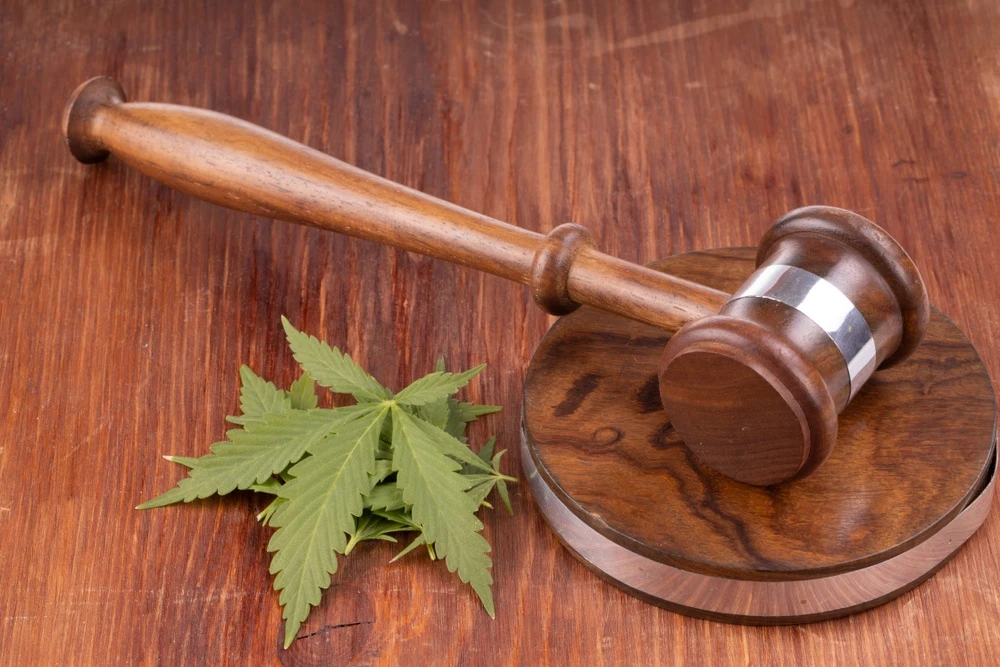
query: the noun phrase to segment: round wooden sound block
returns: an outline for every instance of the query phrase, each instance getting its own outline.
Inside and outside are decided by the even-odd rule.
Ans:
[[[522,461],[537,503],[560,540],[592,570],[619,587],[646,600],[688,614],[735,622],[774,624],[821,620],[869,608],[903,593],[933,574],[981,525],[991,506],[996,466],[996,402],[986,370],[966,337],[940,313],[934,310],[928,332],[913,357],[896,367],[876,373],[840,417],[838,442],[828,460],[810,477],[765,489],[736,482],[700,464],[678,438],[661,406],[657,377],[659,359],[669,336],[659,329],[583,307],[557,321],[540,344],[528,370],[524,395]],[[754,251],[748,248],[692,253],[655,262],[656,269],[727,291],[736,290],[754,269]]]

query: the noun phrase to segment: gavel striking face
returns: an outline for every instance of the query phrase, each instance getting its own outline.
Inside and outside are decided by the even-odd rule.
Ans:
[[[905,359],[918,344],[928,326],[929,306],[924,285],[912,260],[884,230],[857,214],[828,207],[808,207],[789,213],[768,230],[757,252],[757,269],[716,316],[696,320],[679,330],[667,345],[660,362],[660,394],[675,429],[702,462],[731,477],[752,484],[765,485],[809,475],[824,461],[836,442],[838,416],[877,368],[889,366]]]
[[[837,417],[877,368],[900,362],[914,350],[926,328],[930,312],[925,289],[914,263],[885,231],[855,213],[828,207],[804,207],[785,216],[767,232],[758,249],[757,270],[733,296],[600,253],[586,228],[565,224],[544,235],[505,224],[378,177],[257,126],[214,112],[174,105],[127,103],[120,85],[103,76],[83,83],[73,94],[64,113],[64,131],[71,153],[84,163],[97,162],[111,154],[166,185],[232,209],[297,222],[380,242],[475,268],[529,285],[535,301],[549,313],[563,315],[584,304],[675,332],[664,350],[659,369],[660,394],[669,419],[686,444],[706,466],[749,484],[768,485],[809,475],[825,460],[836,441]]]

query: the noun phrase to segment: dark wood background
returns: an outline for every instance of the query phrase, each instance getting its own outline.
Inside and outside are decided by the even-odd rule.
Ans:
[[[103,2],[43,1],[0,4],[0,660],[10,664],[259,663],[517,664],[953,664],[989,662],[1000,650],[999,514],[934,579],[892,603],[852,618],[795,628],[740,627],[689,619],[644,604],[603,583],[568,555],[545,527],[523,484],[514,491],[515,516],[488,512],[486,532],[494,547],[498,617],[491,622],[470,591],[439,565],[414,558],[387,568],[389,547],[362,548],[349,558],[291,653],[278,651],[280,616],[264,549],[269,534],[252,520],[262,502],[248,496],[139,514],[133,505],[172,485],[181,473],[160,454],[198,455],[225,432],[224,416],[237,408],[237,369],[242,362],[287,383],[295,372],[280,329],[279,315],[349,351],[379,379],[396,387],[429,370],[439,353],[455,365],[491,364],[469,395],[507,407],[472,431],[476,439],[496,431],[515,471],[522,381],[533,349],[549,324],[523,288],[425,258],[313,230],[234,214],[179,195],[114,162],[83,168],[68,155],[58,128],[63,104],[78,82],[101,73],[119,78],[131,98],[209,107],[251,120],[366,169],[538,232],[570,220],[589,226],[607,251],[639,262],[693,249],[754,244],[781,213],[809,202],[849,207],[881,223],[908,248],[923,271],[933,301],[969,335],[995,378],[1000,377],[1000,234],[995,223],[1000,210],[1000,6],[991,0],[603,2],[599,0],[459,2],[255,2]]]

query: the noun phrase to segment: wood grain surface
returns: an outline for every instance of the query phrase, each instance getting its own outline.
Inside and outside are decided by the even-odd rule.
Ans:
[[[815,579],[858,570],[906,552],[936,534],[979,495],[994,466],[997,411],[995,395],[982,362],[963,334],[940,313],[933,313],[924,341],[907,361],[877,373],[840,417],[838,445],[817,472],[797,482],[764,487],[739,483],[709,468],[685,444],[672,419],[659,406],[657,372],[667,335],[655,328],[585,307],[555,323],[534,353],[524,386],[524,439],[540,476],[560,502],[601,537],[654,561],[695,573],[766,582]],[[710,287],[733,292],[754,269],[754,248],[685,253],[651,264],[686,280],[699,275]]]
[[[11,2],[0,4],[0,510],[0,661],[10,664],[897,664],[991,664],[1000,649],[999,515],[995,513],[961,553],[926,584],[881,608],[847,619],[789,628],[742,627],[690,619],[648,605],[600,581],[557,544],[522,485],[514,491],[515,517],[488,513],[486,533],[494,547],[498,620],[488,619],[469,590],[438,564],[413,561],[385,567],[393,549],[375,546],[351,554],[292,652],[278,651],[280,613],[267,571],[266,533],[252,521],[255,499],[235,498],[155,512],[135,513],[133,505],[175,482],[179,474],[160,454],[197,455],[225,432],[223,416],[236,410],[239,364],[288,383],[295,373],[279,327],[279,315],[347,350],[379,379],[396,387],[429,370],[440,353],[453,365],[491,364],[469,395],[508,407],[472,432],[475,440],[495,431],[517,471],[518,408],[527,361],[550,322],[524,289],[495,278],[378,245],[222,210],[171,191],[115,161],[85,169],[70,156],[59,133],[61,107],[77,83],[102,73],[120,80],[132,98],[201,106],[242,117],[372,172],[541,234],[566,221],[587,225],[604,251],[638,262],[694,249],[756,244],[773,219],[802,204],[825,203],[855,210],[885,227],[910,252],[926,279],[931,301],[968,334],[995,379],[1000,371],[1000,231],[1000,147],[1000,7],[993,2],[708,0],[679,2],[247,2],[236,12],[224,2]]]

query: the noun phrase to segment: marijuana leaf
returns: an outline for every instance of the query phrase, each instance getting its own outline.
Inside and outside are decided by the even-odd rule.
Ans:
[[[496,485],[497,479],[489,475],[482,475],[475,478],[471,478],[472,486],[467,490],[467,494],[474,500],[477,508],[481,506],[489,506],[485,499]]]
[[[459,374],[444,372],[435,372],[417,380],[405,388],[395,396],[396,402],[403,405],[414,406],[420,406],[447,398],[463,387],[486,367],[485,363]]]
[[[287,502],[287,499],[277,495],[268,506],[256,516],[257,520],[261,522],[261,524],[265,526],[269,525],[270,519],[279,507]]]
[[[476,405],[469,403],[461,402],[449,397],[446,401],[447,414],[444,424],[435,424],[464,444],[467,440],[464,435],[467,425],[481,416],[497,412],[502,408],[498,406],[484,405]]]
[[[260,484],[254,484],[249,487],[249,490],[261,493],[264,493],[276,496],[282,485],[280,481],[274,477],[270,477],[264,482]]]
[[[373,514],[407,527],[408,530],[422,530],[422,527],[413,521],[413,520],[406,511],[398,510],[373,510]]]
[[[379,459],[378,456],[381,452],[381,446],[379,451],[376,455],[376,463],[372,481],[373,485],[378,484],[384,480],[392,473],[391,460],[387,459]]]
[[[482,416],[498,412],[502,410],[501,406],[491,405],[481,405],[465,402],[458,402],[456,409],[461,419],[467,423],[474,421]]]
[[[350,393],[360,402],[377,402],[391,398],[391,393],[377,382],[363,370],[347,355],[342,353],[336,348],[332,348],[326,343],[296,330],[286,318],[282,316],[282,323],[294,357],[299,363],[304,371],[310,375],[321,385],[337,393]]]
[[[357,525],[344,551],[345,555],[349,554],[361,541],[370,540],[380,540],[397,542],[389,533],[404,531],[410,531],[415,530],[411,526],[396,522],[376,514],[365,512],[357,521]]]
[[[492,470],[491,460],[495,446],[496,438],[492,436],[482,447],[476,455],[480,460],[485,465],[486,469]],[[476,465],[466,464],[462,469],[462,474],[466,475],[475,474],[477,469],[481,471],[484,469],[484,465]]]
[[[496,438],[492,436],[483,446],[477,454],[482,461],[488,464],[491,471],[488,475],[477,472],[477,468],[468,464],[463,467],[461,472],[474,482],[468,493],[484,505],[489,506],[484,500],[495,487],[501,499],[510,514],[513,514],[506,482],[516,482],[516,479],[502,474],[499,468],[499,463],[506,450],[494,453]]]
[[[414,414],[426,422],[440,429],[444,430],[452,417],[452,411],[449,404],[453,399],[446,397],[443,399],[428,403],[422,406],[418,406],[413,410]]]
[[[412,419],[413,427],[423,432],[427,441],[431,443],[437,450],[444,454],[468,465],[486,472],[493,471],[489,463],[485,462],[470,450],[467,446],[451,435],[419,419]],[[395,444],[396,433],[394,429],[393,442]]]
[[[310,451],[313,455],[296,464],[290,471],[294,478],[279,490],[279,496],[288,499],[270,517],[270,524],[278,529],[270,539],[267,550],[275,553],[270,566],[271,573],[276,575],[274,587],[282,592],[278,601],[284,608],[286,649],[291,644],[310,607],[319,603],[322,590],[330,585],[330,575],[337,571],[336,552],[345,553],[348,534],[356,531],[354,517],[362,515],[363,497],[371,491],[371,475],[374,471],[378,436],[389,409],[387,405],[367,406],[361,415],[314,443]]]
[[[423,533],[421,533],[408,545],[393,557],[390,562],[395,562],[399,560],[416,548],[427,543]],[[435,555],[432,549],[428,548],[429,552],[433,561],[435,559]]]
[[[509,496],[507,485],[507,481],[516,483],[516,479],[499,474],[499,462],[506,450],[502,450],[492,457],[492,466],[496,474],[499,475],[496,484],[497,491],[509,514],[513,516],[513,510]]]
[[[194,457],[173,456],[169,455],[164,455],[163,458],[168,461],[190,468],[194,467],[198,459]]]
[[[244,425],[259,419],[268,414],[285,414],[292,406],[284,391],[277,389],[273,383],[264,380],[257,375],[248,366],[244,365],[240,369],[241,384],[240,403],[242,416],[236,417],[227,417],[228,422]]]
[[[457,572],[462,581],[471,584],[491,617],[496,617],[491,589],[492,579],[490,571],[489,543],[478,533],[484,527],[474,514],[479,505],[465,492],[472,484],[459,473],[460,465],[444,453],[436,438],[427,431],[428,426],[396,405],[392,406],[393,431],[393,467],[397,472],[397,485],[402,489],[404,501],[412,507],[412,520],[422,527],[426,542],[433,544],[438,555],[445,559],[449,571]]]
[[[318,403],[315,391],[315,382],[307,373],[303,373],[291,386],[288,393],[292,409],[309,410],[317,407]]]
[[[392,561],[423,545],[432,560],[442,557],[448,568],[473,587],[489,614],[494,616],[490,546],[480,533],[484,525],[474,515],[494,487],[510,510],[506,482],[517,481],[499,472],[500,457],[492,438],[475,454],[466,446],[466,424],[501,408],[457,401],[453,396],[485,367],[450,374],[439,359],[435,372],[414,382],[395,396],[339,350],[296,330],[285,318],[281,318],[290,346],[304,373],[285,391],[260,377],[247,366],[241,367],[240,415],[226,418],[243,428],[234,428],[203,457],[164,457],[189,469],[176,487],[139,506],[139,510],[243,489],[273,496],[257,519],[275,529],[266,549],[274,554],[270,566],[285,621],[285,648],[289,646],[338,567],[337,553],[347,555],[363,540],[396,541],[393,532],[414,531],[417,535]],[[316,382],[336,392],[353,394],[359,404],[335,409],[318,409]]]
[[[211,453],[196,460],[185,478],[173,489],[138,506],[138,509],[149,509],[182,501],[187,502],[217,494],[224,495],[236,489],[246,489],[255,484],[262,484],[271,476],[281,472],[291,463],[300,459],[305,452],[328,435],[334,428],[359,416],[359,405],[335,410],[290,411],[286,414],[267,414],[246,423],[243,429],[231,429],[226,433],[230,440],[216,443],[210,447]]]
[[[403,509],[405,505],[403,498],[402,491],[395,482],[385,482],[374,487],[365,499],[365,507],[374,510],[392,511],[396,510]]]

